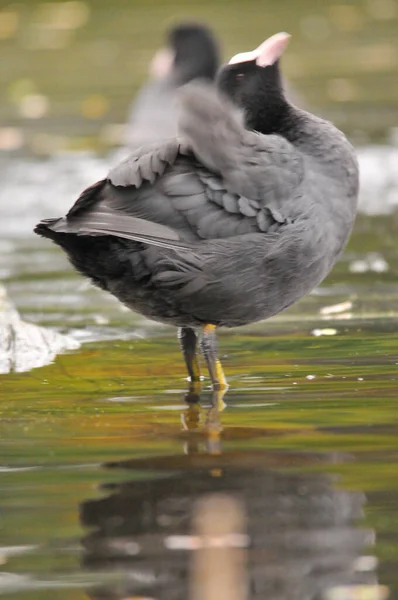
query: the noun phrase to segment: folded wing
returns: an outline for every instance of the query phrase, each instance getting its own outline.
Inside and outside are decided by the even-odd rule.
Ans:
[[[110,235],[165,248],[186,249],[195,246],[203,240],[224,239],[252,233],[273,233],[290,222],[286,200],[295,197],[303,179],[303,165],[300,157],[286,140],[277,136],[265,136],[246,131],[236,111],[222,101],[213,89],[205,87],[186,92],[183,102],[182,137],[142,148],[110,171],[108,177],[84,191],[65,218],[47,222],[47,226],[61,233],[73,233],[79,235]]]

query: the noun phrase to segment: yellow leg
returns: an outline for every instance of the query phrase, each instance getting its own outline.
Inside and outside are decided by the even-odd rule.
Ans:
[[[215,331],[217,326],[211,324],[207,324],[202,327],[201,349],[207,365],[214,389],[226,389],[228,386],[221,363],[217,357],[217,340]]]

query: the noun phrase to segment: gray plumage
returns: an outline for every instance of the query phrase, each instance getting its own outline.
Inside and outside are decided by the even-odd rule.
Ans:
[[[351,146],[331,124],[296,109],[301,131],[298,141],[292,142],[279,135],[263,135],[245,129],[234,108],[211,87],[196,86],[184,94],[181,139],[173,139],[163,144],[142,149],[112,170],[106,180],[85,192],[66,217],[52,227],[52,232],[84,236],[88,250],[84,258],[74,256],[81,251],[67,250],[74,264],[131,307],[150,317],[178,325],[193,326],[210,322],[218,325],[235,326],[271,316],[290,305],[318,284],[327,274],[344,247],[353,223],[357,191],[357,169]],[[123,265],[121,276],[107,278],[100,273],[102,262],[97,256],[95,240],[89,234],[112,236],[116,239],[105,250]],[[149,246],[131,243],[124,246],[121,237],[134,242],[148,242]],[[90,257],[90,239],[96,256]]]
[[[343,250],[354,223],[358,191],[358,170],[354,151],[342,133],[331,124],[291,105],[284,96],[279,72],[278,59],[286,44],[288,34],[279,34],[264,42],[255,52],[238,55],[220,70],[216,88],[206,84],[186,86],[182,92],[179,135],[164,142],[143,147],[111,171],[108,177],[85,190],[65,218],[41,221],[35,232],[51,239],[65,250],[74,266],[97,285],[110,292],[132,309],[150,318],[182,327],[181,344],[191,382],[200,382],[195,355],[196,335],[193,328],[203,325],[239,326],[277,314],[317,286],[330,271]],[[225,387],[226,383],[217,356],[214,329],[204,326],[201,345],[214,387]]]

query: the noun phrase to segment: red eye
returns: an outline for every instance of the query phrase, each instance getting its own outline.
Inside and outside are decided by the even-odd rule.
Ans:
[[[245,75],[242,73],[237,73],[236,76],[236,81],[240,81],[244,79]]]

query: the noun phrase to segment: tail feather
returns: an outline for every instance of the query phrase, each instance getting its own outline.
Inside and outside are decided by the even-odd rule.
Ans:
[[[172,249],[189,250],[190,246],[179,240],[177,232],[167,227],[138,218],[124,215],[101,214],[100,212],[69,219],[65,217],[54,219],[47,219],[42,221],[34,228],[34,232],[59,243],[66,236],[74,235],[81,236],[107,236],[118,237],[163,248]]]

